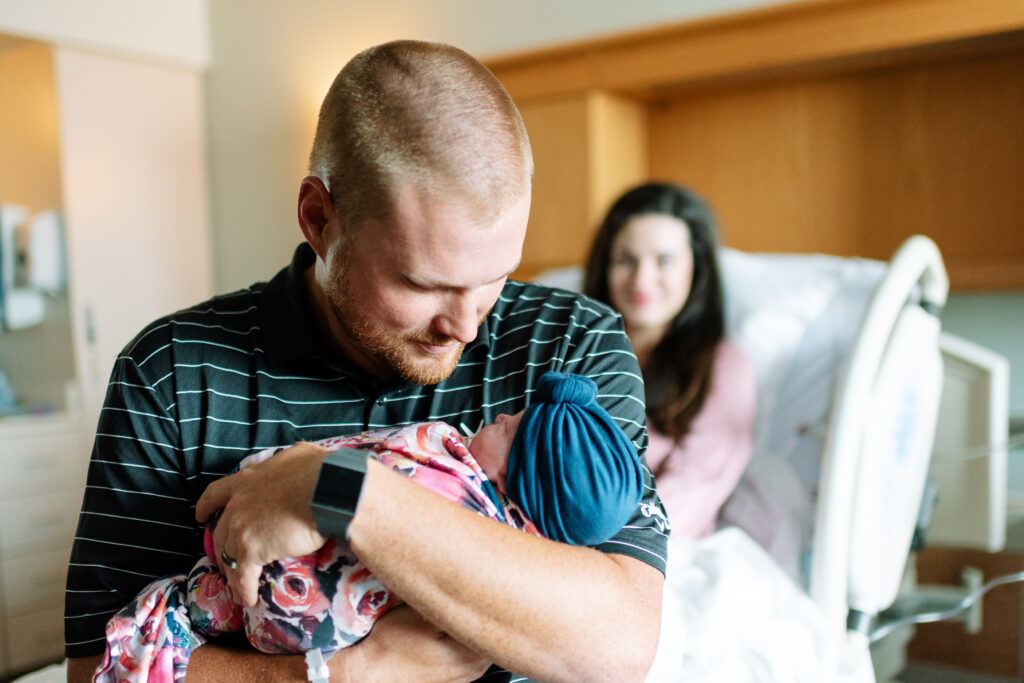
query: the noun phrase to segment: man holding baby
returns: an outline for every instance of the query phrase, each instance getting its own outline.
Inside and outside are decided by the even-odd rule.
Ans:
[[[261,566],[275,559],[311,553],[329,536],[344,535],[360,560],[406,603],[383,616],[364,640],[329,659],[331,681],[509,681],[509,671],[536,681],[643,680],[657,644],[667,534],[664,513],[645,464],[643,500],[618,535],[594,548],[572,546],[518,532],[461,508],[371,460],[356,468],[332,462],[328,452],[308,441],[413,421],[442,420],[471,429],[525,408],[539,376],[549,370],[587,375],[598,384],[598,399],[642,455],[646,443],[642,377],[618,316],[587,298],[507,279],[519,263],[530,205],[532,156],[522,119],[505,90],[481,63],[451,46],[402,40],[361,52],[342,69],[323,102],[307,175],[299,187],[298,220],[305,239],[288,267],[271,280],[157,320],[130,343],[116,363],[97,435],[68,580],[66,627],[69,680],[85,680],[99,662],[105,621],[152,579],[190,567],[202,552],[202,522],[222,508],[214,540],[228,580],[243,602],[254,602]],[[209,644],[196,649],[189,664],[189,680],[307,680],[304,658]],[[225,477],[248,452],[288,444],[296,445],[253,467]]]

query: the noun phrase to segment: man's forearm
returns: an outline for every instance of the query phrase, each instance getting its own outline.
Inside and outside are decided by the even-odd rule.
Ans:
[[[517,673],[544,680],[641,680],[654,655],[660,622],[662,576],[659,571],[633,559],[547,541],[490,521],[451,503],[375,463],[369,467],[358,512],[349,529],[351,547],[378,579],[398,592],[414,609],[465,645]]]
[[[425,683],[467,683],[481,677],[490,663],[425,620],[408,606],[403,605],[390,610],[380,618],[366,638],[357,643],[336,651],[329,661],[330,680],[337,683],[360,683],[371,680],[380,683],[405,683],[410,680]],[[307,680],[305,657],[295,655],[265,654],[246,647],[231,649],[210,642],[194,650],[188,664],[187,679],[190,683],[208,681],[244,681],[261,680],[302,682]],[[68,659],[68,683],[87,683],[103,656],[86,658]]]
[[[208,643],[196,649],[192,654],[189,662],[187,678],[188,683],[222,682],[227,683],[243,683],[247,681],[262,680],[301,683],[308,681],[304,656],[297,655],[270,655],[251,649],[230,649]]]
[[[188,683],[201,683],[208,681],[244,683],[255,680],[269,680],[300,683],[307,681],[305,661],[301,655],[269,655],[252,650],[230,649],[211,644],[206,644],[195,649],[190,656],[187,674]],[[102,662],[102,654],[93,657],[68,658],[67,683],[86,683],[91,680],[96,667]],[[344,665],[343,658],[331,661],[335,669],[341,669]]]

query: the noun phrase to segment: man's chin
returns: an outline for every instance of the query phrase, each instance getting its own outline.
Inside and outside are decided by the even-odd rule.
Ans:
[[[447,354],[439,355],[428,355],[412,351],[395,368],[398,375],[409,382],[421,385],[429,385],[436,384],[448,378],[456,367],[461,357],[464,345],[460,345]]]

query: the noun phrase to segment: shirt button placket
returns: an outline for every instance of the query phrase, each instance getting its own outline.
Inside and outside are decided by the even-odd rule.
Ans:
[[[370,413],[369,428],[374,429],[389,426],[386,407],[387,399],[386,395],[380,395],[374,401]]]

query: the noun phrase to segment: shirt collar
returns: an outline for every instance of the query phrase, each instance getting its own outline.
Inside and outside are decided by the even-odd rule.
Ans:
[[[303,242],[296,248],[291,263],[266,284],[262,292],[260,315],[266,355],[271,362],[285,362],[316,353],[323,353],[325,349],[315,325],[308,294],[302,274],[315,262],[315,254],[309,245]]]

